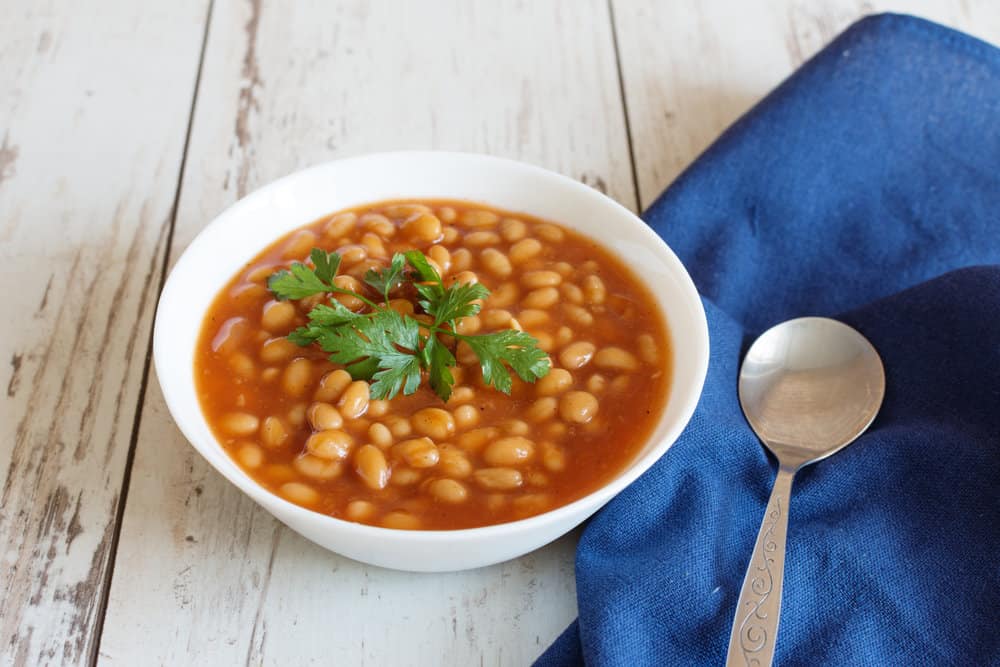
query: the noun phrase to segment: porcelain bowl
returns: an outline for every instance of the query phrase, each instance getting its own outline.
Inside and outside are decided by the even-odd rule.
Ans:
[[[670,248],[634,214],[603,194],[570,178],[519,162],[482,155],[439,152],[397,152],[362,156],[325,163],[287,176],[244,197],[213,220],[187,248],[170,273],[159,302],[154,331],[154,361],[164,396],[173,418],[192,445],[219,473],[293,530],[329,550],[369,564],[411,571],[451,571],[480,567],[518,557],[551,542],[580,524],[656,462],[679,436],[695,409],[707,370],[709,345],[705,314],[691,278]],[[628,261],[649,286],[665,316],[674,356],[668,400],[650,437],[629,465],[603,487],[569,504],[523,520],[479,528],[444,531],[408,531],[369,526],[341,520],[294,505],[258,485],[231,460],[212,433],[198,403],[194,380],[194,352],[202,320],[214,297],[238,270],[274,240],[294,229],[338,210],[383,200],[402,198],[446,198],[472,201],[552,220],[592,237]]]

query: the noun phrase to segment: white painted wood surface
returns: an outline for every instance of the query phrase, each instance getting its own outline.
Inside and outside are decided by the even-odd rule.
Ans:
[[[85,6],[69,2],[3,3],[0,22],[0,270],[5,296],[0,321],[0,352],[5,393],[0,416],[0,664],[87,664],[96,648],[121,491],[144,370],[152,317],[160,282],[207,5],[200,0],[179,0],[159,10],[109,0]]]
[[[460,574],[412,575],[370,568],[327,553],[281,526],[224,482],[186,445],[169,418],[152,371],[142,392],[152,313],[168,243],[171,263],[207,221],[241,195],[302,165],[384,148],[436,148],[482,151],[537,163],[586,181],[632,208],[647,205],[724,128],[846,25],[870,11],[909,11],[1000,43],[1000,5],[990,0],[772,0],[768,2],[623,0],[335,1],[215,0],[206,35],[207,0],[143,3],[0,0],[0,269],[14,315],[0,319],[0,384],[7,392],[0,414],[0,664],[393,664],[526,664],[539,654],[574,615],[573,536],[511,563]],[[181,174],[188,123],[193,128]],[[197,103],[191,113],[203,48]]]

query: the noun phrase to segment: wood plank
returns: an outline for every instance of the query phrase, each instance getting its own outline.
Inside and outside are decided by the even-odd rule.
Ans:
[[[795,69],[851,23],[868,14],[888,11],[915,14],[959,29],[994,43],[1000,43],[1000,4],[989,0],[838,0],[820,3],[809,0],[776,0],[757,2],[681,0],[673,3],[654,0],[611,0],[615,23],[642,209],[648,206],[676,176],[728,126]]]
[[[153,308],[161,277],[207,8],[205,0],[178,0],[158,9],[131,2],[108,0],[99,3],[39,2],[6,5],[0,25],[0,196],[0,268],[7,306],[0,321],[1,382],[6,391],[0,414],[0,664],[84,664],[95,648],[120,497],[147,353]]]
[[[541,3],[450,0],[426,3],[310,2],[284,3],[216,3],[201,87],[196,113],[172,255],[176,257],[208,220],[241,195],[289,171],[330,158],[383,149],[434,148],[482,151],[527,160],[585,180],[629,205],[635,204],[607,5],[603,0],[563,0]],[[486,664],[524,664],[539,654],[575,615],[572,536],[515,562],[471,572],[440,575],[413,575],[362,566],[319,549],[277,523],[211,470],[183,440],[167,414],[155,381],[150,381],[99,658],[106,664]]]

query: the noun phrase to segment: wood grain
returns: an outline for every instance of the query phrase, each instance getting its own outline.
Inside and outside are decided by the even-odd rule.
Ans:
[[[726,128],[801,64],[850,24],[868,14],[888,11],[915,14],[962,30],[994,43],[1000,43],[1000,4],[989,0],[946,1],[936,0],[842,0],[823,2],[808,0],[774,0],[759,2],[680,0],[672,3],[655,0],[611,0],[642,209],[648,206],[676,176]]]
[[[607,6],[604,1],[470,2],[458,0],[426,3],[351,2],[215,3],[171,257],[175,257],[211,218],[245,192],[297,168],[332,158],[382,149],[431,148],[481,151],[530,161],[587,181],[634,208],[635,200]],[[145,403],[100,656],[105,664],[237,664],[525,664],[542,651],[575,615],[572,536],[515,562],[475,571],[442,575],[414,575],[366,567],[321,550],[277,523],[209,468],[182,439],[167,414],[154,380]]]
[[[160,282],[206,7],[202,0],[183,0],[164,11],[109,0],[86,8],[72,3],[39,2],[4,8],[0,29],[0,267],[6,302],[0,322],[0,351],[5,395],[0,413],[0,664],[84,664],[95,649],[121,490],[144,369],[152,314]]]

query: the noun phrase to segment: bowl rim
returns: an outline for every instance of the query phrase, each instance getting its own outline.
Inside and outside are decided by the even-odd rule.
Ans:
[[[283,516],[328,524],[347,536],[390,538],[410,542],[443,543],[463,538],[496,537],[534,531],[569,520],[582,511],[589,517],[652,467],[669,449],[687,426],[701,397],[708,368],[710,344],[706,315],[699,294],[687,270],[667,243],[636,214],[609,196],[568,176],[522,161],[480,153],[432,150],[403,150],[367,153],[327,161],[294,171],[250,192],[218,213],[187,245],[171,269],[158,298],[153,335],[153,359],[164,400],[172,419],[187,441],[215,470],[267,511],[276,503]],[[262,486],[233,463],[238,475],[217,466],[203,448],[214,447],[229,456],[215,437],[210,443],[201,443],[178,404],[177,387],[163,379],[170,375],[162,372],[168,364],[164,329],[165,304],[176,298],[177,276],[185,271],[192,255],[189,250],[212,236],[213,231],[269,195],[312,173],[334,168],[345,168],[360,162],[422,158],[491,163],[499,168],[523,170],[533,177],[550,180],[580,196],[602,199],[624,218],[630,219],[652,244],[660,246],[669,267],[689,301],[697,321],[692,323],[697,331],[694,349],[684,349],[685,355],[694,355],[695,383],[682,395],[675,395],[673,385],[664,407],[671,401],[681,401],[678,418],[650,449],[598,488],[570,502],[537,515],[506,522],[470,528],[418,530],[396,529],[353,522],[311,510],[286,500]],[[194,382],[193,368],[185,377]]]

